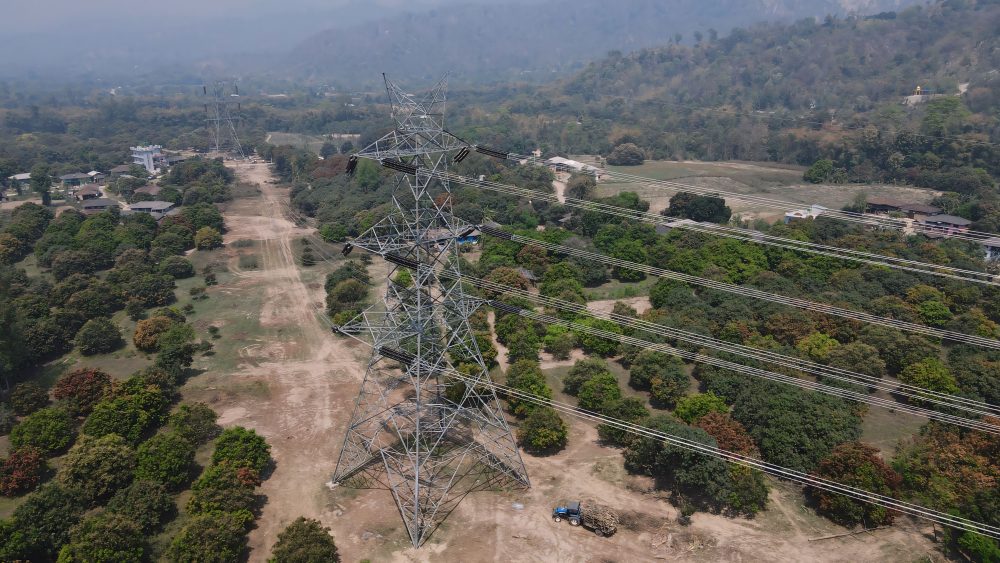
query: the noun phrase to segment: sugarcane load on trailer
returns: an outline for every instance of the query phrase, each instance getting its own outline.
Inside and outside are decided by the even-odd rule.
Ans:
[[[585,505],[578,501],[574,501],[562,506],[557,506],[552,513],[553,521],[557,523],[567,519],[572,526],[582,526],[593,531],[600,536],[610,536],[616,532],[619,521],[618,515],[614,511],[607,507],[589,502]]]

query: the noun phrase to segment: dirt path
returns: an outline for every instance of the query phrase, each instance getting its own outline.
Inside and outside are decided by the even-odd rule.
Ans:
[[[560,179],[560,176],[557,175],[556,179],[553,180],[552,184],[555,190],[555,194],[559,203],[565,203],[566,199],[565,193],[567,185],[565,179]]]
[[[222,426],[241,425],[258,430],[269,442],[276,467],[259,491],[268,499],[249,539],[251,561],[266,561],[278,533],[298,516],[326,519],[334,517],[331,509],[325,505],[326,484],[332,474],[344,428],[358,384],[362,378],[366,350],[350,341],[334,338],[317,317],[316,306],[322,307],[323,289],[306,286],[296,260],[291,243],[306,232],[283,216],[289,190],[267,182],[272,179],[268,165],[233,164],[240,181],[259,185],[261,196],[234,202],[224,213],[229,228],[225,240],[258,239],[259,269],[242,273],[240,291],[259,291],[264,295],[259,312],[259,326],[290,335],[286,340],[249,347],[241,353],[248,360],[228,378],[233,385],[261,384],[267,390],[266,397],[237,395],[225,403],[213,405],[219,412]]]

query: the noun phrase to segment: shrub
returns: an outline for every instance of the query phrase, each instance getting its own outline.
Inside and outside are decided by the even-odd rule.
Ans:
[[[82,355],[90,355],[108,353],[115,350],[123,344],[122,336],[117,326],[108,317],[97,317],[86,322],[76,335],[75,342]]]
[[[576,345],[576,335],[563,325],[550,325],[547,330],[543,340],[544,346],[544,350],[552,355],[555,359],[562,360],[568,359],[572,350]]]
[[[582,409],[603,413],[617,401],[621,399],[621,392],[616,377],[609,372],[592,377],[581,385],[578,395],[578,406]]]
[[[278,536],[277,541],[272,549],[272,556],[268,563],[339,563],[340,559],[334,540],[328,528],[323,527],[320,522],[316,520],[299,517],[285,528]]]
[[[238,516],[224,513],[196,514],[174,538],[166,552],[167,560],[179,562],[219,563],[228,563],[241,560],[245,545],[245,524]]]
[[[127,487],[117,492],[107,504],[108,512],[118,514],[133,522],[144,532],[148,533],[156,530],[166,518],[176,510],[174,501],[164,485],[160,483],[137,480]]]
[[[681,398],[677,403],[674,413],[677,417],[689,424],[693,424],[697,420],[710,412],[727,413],[729,409],[724,400],[713,393],[710,392],[702,394],[697,394]]]
[[[264,438],[260,436],[253,430],[240,427],[235,427],[224,430],[215,442],[215,449],[211,461],[216,464],[225,462],[235,467],[248,467],[260,474],[266,469],[270,462],[270,447],[266,442]]]
[[[607,357],[614,355],[619,345],[618,341],[581,331],[577,335],[578,340],[583,350],[589,354]],[[621,334],[622,330],[620,325],[608,320],[589,317],[578,321],[578,324],[614,334]]]
[[[85,421],[82,428],[82,433],[94,437],[100,437],[112,434],[116,434],[125,438],[130,444],[136,444],[140,442],[144,433],[155,421],[155,413],[147,412],[143,407],[139,400],[133,397],[119,397],[110,399],[106,399],[96,404],[92,412]]]
[[[134,321],[141,321],[145,316],[145,306],[142,301],[135,299],[131,299],[127,301],[125,308],[125,312],[130,319]]]
[[[58,563],[79,563],[103,561],[144,561],[146,551],[142,531],[136,523],[120,515],[112,513],[103,513],[85,519],[71,529],[69,543],[63,547],[59,554]]]
[[[149,319],[138,321],[133,338],[134,345],[142,351],[151,352],[157,349],[159,339],[161,334],[167,331],[174,323],[171,319],[161,316],[157,316]]]
[[[628,397],[606,405],[604,415],[629,423],[636,423],[647,418],[649,413],[643,401],[633,397]],[[625,446],[632,435],[626,430],[606,424],[600,424],[598,428],[598,434],[601,440],[612,445]]]
[[[540,407],[532,410],[518,429],[518,440],[521,446],[526,450],[533,453],[551,453],[561,450],[566,446],[568,434],[566,424],[555,410],[549,407]]]
[[[240,269],[247,270],[251,270],[259,268],[259,260],[257,255],[253,254],[239,256],[238,262]]]
[[[193,265],[190,260],[180,256],[169,256],[160,263],[159,268],[160,272],[171,276],[175,279],[186,279],[194,276],[195,270]]]
[[[44,454],[38,447],[26,446],[15,450],[0,464],[0,494],[7,496],[15,496],[34,489],[39,484],[45,465]]]
[[[135,453],[122,436],[110,434],[99,438],[84,437],[69,451],[57,475],[60,482],[67,486],[79,489],[86,500],[96,504],[109,499],[114,493],[128,485],[131,481],[136,462]]]
[[[530,360],[519,360],[509,367],[507,374],[507,385],[525,393],[546,398],[552,398],[552,391],[548,386],[537,362]],[[510,410],[515,416],[524,417],[537,407],[536,403],[527,400],[514,397],[507,397]]]
[[[10,403],[15,413],[20,416],[27,416],[47,406],[49,402],[49,397],[47,392],[37,384],[30,382],[16,384],[10,396]]]
[[[174,413],[170,415],[168,426],[195,446],[206,443],[220,434],[221,428],[216,424],[217,414],[209,407],[203,403],[181,404]]]
[[[221,247],[223,242],[222,237],[218,230],[208,226],[198,229],[194,236],[194,243],[196,248],[200,250],[209,250]]]
[[[900,373],[899,378],[902,382],[933,391],[948,393],[957,393],[958,389],[955,379],[945,365],[938,358],[928,358],[908,366]]]
[[[72,441],[74,435],[73,428],[73,422],[66,410],[60,408],[52,407],[40,410],[27,417],[11,431],[10,438],[11,445],[15,448],[26,446],[37,447],[47,455],[51,455],[63,451]]]
[[[169,488],[178,489],[189,482],[190,473],[194,458],[195,450],[190,442],[175,432],[168,432],[156,435],[140,445],[137,454],[136,478],[163,483]]]

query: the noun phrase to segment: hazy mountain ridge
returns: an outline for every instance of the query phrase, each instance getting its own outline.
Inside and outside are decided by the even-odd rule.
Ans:
[[[722,34],[732,28],[766,20],[787,20],[831,14],[874,13],[915,3],[911,0],[723,0],[708,2],[701,0],[632,0],[610,3],[599,0],[563,0],[539,5],[463,5],[381,19],[345,29],[324,31],[314,35],[294,49],[276,72],[284,77],[371,83],[384,71],[418,81],[430,80],[449,70],[457,82],[501,81],[538,78],[582,68],[583,64],[612,50],[628,51],[668,43],[679,32],[688,43],[696,30],[707,35],[710,28]]]

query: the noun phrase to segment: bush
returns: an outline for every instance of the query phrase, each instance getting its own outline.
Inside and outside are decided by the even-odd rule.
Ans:
[[[538,454],[552,453],[561,450],[566,447],[568,431],[565,423],[556,411],[549,407],[540,407],[532,410],[521,425],[517,433],[519,444],[527,451]]]
[[[107,512],[118,514],[135,523],[143,532],[148,533],[155,531],[176,509],[173,499],[163,484],[149,481],[141,481],[137,480],[127,487],[117,492],[107,504]]]
[[[547,330],[543,340],[544,346],[544,350],[552,355],[555,359],[562,360],[568,359],[572,350],[576,345],[576,335],[563,325],[550,325]]]
[[[59,378],[52,390],[52,394],[57,401],[61,401],[64,408],[73,416],[87,416],[97,403],[103,399],[111,390],[111,376],[99,369],[81,368],[70,372]]]
[[[582,409],[602,413],[606,411],[617,401],[621,399],[621,391],[616,377],[609,372],[592,377],[581,385],[578,395],[578,406]]]
[[[545,398],[552,398],[552,392],[545,382],[545,378],[537,362],[530,360],[519,360],[509,367],[507,374],[507,385],[522,392]],[[508,402],[511,413],[522,418],[528,415],[533,410],[538,408],[537,404],[531,401],[514,397],[508,397]]]
[[[85,563],[102,561],[144,561],[146,551],[142,531],[136,523],[120,515],[109,513],[104,513],[86,518],[71,529],[69,543],[63,547],[59,554],[58,563]]]
[[[819,159],[802,175],[804,180],[811,183],[824,183],[829,177],[833,175],[834,169],[834,163],[828,159]]]
[[[606,405],[604,414],[618,420],[630,423],[637,423],[650,415],[643,401],[633,397],[628,397]],[[602,424],[597,427],[600,440],[615,446],[625,446],[632,435],[626,430],[606,424]]]
[[[82,433],[94,437],[100,437],[112,434],[116,434],[125,438],[130,444],[138,444],[141,440],[144,433],[156,420],[155,413],[147,412],[136,397],[118,397],[111,399],[106,399],[96,404],[92,412],[85,421],[82,428]]]
[[[178,407],[177,411],[170,415],[168,426],[191,443],[196,446],[206,443],[220,434],[221,428],[216,424],[217,414],[209,407],[203,403],[195,403],[191,404],[183,404]]]
[[[724,400],[713,393],[710,392],[702,394],[697,394],[681,398],[677,403],[674,413],[674,415],[689,424],[693,424],[703,416],[711,412],[728,413],[728,407]]]
[[[139,321],[145,318],[145,305],[139,300],[135,299],[131,299],[126,302],[125,311],[129,318],[134,321]]]
[[[259,474],[263,473],[270,463],[270,447],[266,442],[264,438],[260,436],[253,430],[240,427],[235,427],[224,430],[215,442],[215,449],[211,461],[216,464],[225,462],[235,467],[244,467],[251,468]]]
[[[156,351],[160,335],[168,330],[174,323],[171,319],[161,316],[157,316],[149,319],[138,321],[133,338],[134,345],[140,350],[148,352]]]
[[[141,444],[137,453],[137,464],[135,474],[136,478],[163,483],[168,487],[176,490],[189,482],[191,469],[194,461],[195,448],[186,439],[174,432],[159,433]]]
[[[577,336],[579,342],[583,350],[589,354],[607,357],[614,355],[620,343],[616,340],[580,331]],[[609,320],[588,317],[579,321],[578,324],[614,334],[622,334],[621,326]]]
[[[228,563],[241,560],[245,547],[245,536],[244,523],[238,516],[224,513],[196,514],[174,538],[167,551],[166,556],[168,560],[178,562],[219,563]]]
[[[69,451],[57,475],[60,482],[67,486],[80,490],[86,500],[94,504],[102,503],[131,482],[136,462],[135,453],[122,436],[110,434],[99,438],[84,437]]]
[[[7,496],[15,496],[34,489],[39,483],[45,467],[44,453],[40,449],[30,446],[26,446],[15,450],[0,464],[0,494]]]
[[[211,250],[222,246],[222,237],[218,230],[208,226],[200,228],[195,234],[194,239],[195,247],[200,250]]]
[[[112,352],[123,344],[122,336],[117,326],[108,317],[97,317],[86,322],[76,335],[75,342],[82,355],[92,355]]]
[[[47,392],[37,384],[30,382],[24,382],[16,385],[11,393],[9,401],[15,413],[20,416],[27,416],[47,406],[49,402],[49,397]]]
[[[41,449],[48,456],[62,451],[71,444],[74,435],[72,419],[65,409],[53,407],[40,410],[27,417],[11,431],[10,438],[11,445],[16,448],[31,446]]]
[[[299,517],[281,532],[272,550],[272,556],[268,563],[339,563],[340,558],[333,538],[330,534],[329,529],[322,526],[320,522],[316,520]]]
[[[186,279],[194,276],[195,270],[193,265],[190,260],[180,256],[169,256],[162,261],[159,266],[159,272],[169,275],[175,279]]]

